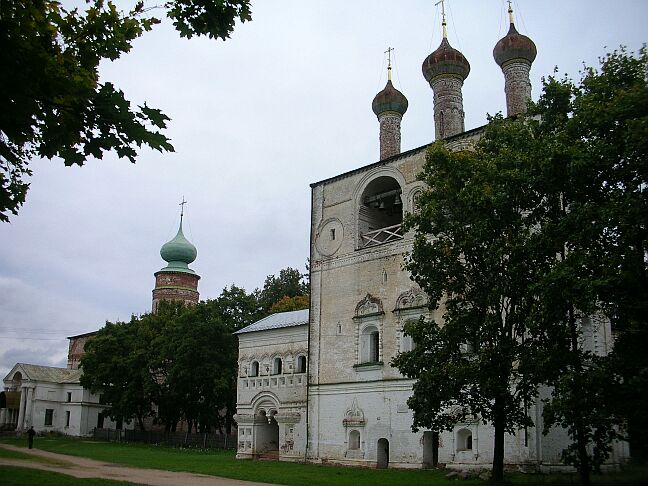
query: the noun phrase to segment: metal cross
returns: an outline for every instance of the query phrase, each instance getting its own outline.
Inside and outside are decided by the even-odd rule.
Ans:
[[[388,47],[388,48],[384,53],[388,54],[388,65],[390,68],[391,64],[391,53],[394,49],[395,48]]]
[[[184,196],[182,197],[182,201],[179,205],[181,206],[181,222],[183,218],[184,206],[187,202],[184,198]]]
[[[441,7],[443,20],[445,20],[445,10],[444,6],[445,4],[445,0],[440,0],[434,4],[436,5],[434,6],[439,6],[437,5],[441,4]]]

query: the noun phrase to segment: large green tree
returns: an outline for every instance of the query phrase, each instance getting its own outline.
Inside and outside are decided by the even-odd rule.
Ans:
[[[640,444],[647,431],[642,404],[646,405],[648,368],[645,349],[648,344],[648,287],[647,283],[648,221],[648,118],[647,55],[645,47],[635,56],[622,49],[601,59],[600,69],[586,68],[579,82],[551,77],[545,80],[539,102],[530,106],[529,116],[504,120],[500,116],[492,118],[474,152],[450,154],[438,146],[433,147],[422,177],[431,189],[420,198],[421,212],[408,222],[418,232],[407,268],[438,305],[445,305],[444,321],[439,326],[421,322],[408,328],[420,347],[394,360],[405,374],[418,379],[410,403],[415,413],[415,426],[445,428],[472,412],[495,425],[495,461],[501,460],[497,414],[497,394],[532,398],[536,384],[549,384],[552,396],[543,404],[545,433],[555,424],[566,428],[574,443],[564,451],[564,460],[578,468],[584,485],[607,457],[613,441],[627,424],[632,444]],[[617,337],[613,353],[583,345],[584,333],[597,332],[610,321]],[[507,428],[529,420],[519,415],[523,401],[508,400]],[[473,338],[472,353],[458,353],[457,348]],[[494,478],[501,478],[500,468],[494,463]],[[515,310],[512,322],[508,307]]]
[[[406,265],[414,280],[428,293],[435,308],[442,309],[442,322],[419,321],[405,328],[417,344],[415,350],[398,355],[393,362],[406,376],[418,379],[408,404],[414,412],[414,428],[451,429],[458,422],[475,419],[493,424],[495,431],[492,475],[495,480],[503,479],[504,435],[532,424],[524,406],[535,396],[536,386],[527,359],[535,343],[528,338],[527,317],[534,300],[529,292],[537,264],[537,256],[531,242],[536,217],[531,210],[538,202],[538,194],[528,190],[529,168],[507,154],[490,150],[491,146],[482,141],[474,152],[450,152],[439,142],[430,148],[421,178],[430,187],[417,198],[421,211],[407,219],[407,226],[416,230],[414,245]],[[482,140],[511,137],[516,127],[493,123],[486,130]]]
[[[145,145],[159,151],[172,151],[173,147],[162,132],[169,119],[159,110],[145,105],[133,107],[119,88],[100,78],[99,66],[102,60],[113,60],[130,51],[134,40],[160,22],[153,14],[157,11],[164,11],[182,36],[204,35],[225,39],[229,37],[237,20],[251,20],[249,0],[171,0],[155,7],[147,8],[143,1],[134,2],[131,12],[121,12],[112,2],[104,0],[86,0],[86,10],[65,8],[60,2],[52,0],[14,0],[0,2],[0,142],[0,221],[8,221],[9,214],[15,214],[24,202],[29,185],[26,179],[31,173],[29,163],[33,157],[60,158],[67,165],[82,165],[90,158],[102,158],[105,151],[113,151],[120,157],[135,162],[138,148]]]
[[[108,323],[86,344],[86,353],[81,360],[81,368],[83,372],[80,384],[91,391],[102,395],[102,402],[111,405],[103,412],[116,421],[128,421],[136,419],[140,429],[144,430],[144,419],[153,414],[152,405],[157,383],[154,375],[149,372],[150,350],[148,345],[152,338],[150,331],[136,316],[128,322]]]
[[[647,268],[648,236],[648,56],[645,47],[634,56],[622,48],[601,58],[599,68],[585,68],[580,81],[550,78],[546,81],[543,95],[530,113],[543,121],[528,123],[531,135],[544,144],[537,156],[542,165],[541,183],[545,195],[543,202],[544,215],[537,237],[557,255],[536,287],[540,304],[534,317],[552,345],[545,356],[550,370],[560,371],[546,378],[554,388],[545,412],[546,426],[558,424],[567,428],[575,443],[564,452],[565,460],[579,468],[582,484],[588,484],[590,471],[597,471],[610,452],[612,439],[627,428],[633,455],[640,455],[646,436],[647,421],[642,411],[648,404],[648,360],[644,351],[648,345],[648,287]],[[601,357],[602,350],[584,348],[579,342],[583,324],[592,325],[591,315],[603,315],[610,321],[616,336],[614,351],[608,356]]]
[[[156,313],[133,317],[129,323],[107,323],[89,343],[81,364],[83,371],[82,384],[96,393],[101,393],[108,405],[106,411],[112,418],[128,420],[136,418],[140,429],[145,427],[144,418],[152,416],[157,423],[164,424],[167,430],[175,430],[177,423],[184,419],[192,429],[208,432],[215,430],[231,432],[236,405],[236,385],[238,346],[233,332],[252,323],[260,317],[260,310],[255,296],[233,285],[224,289],[218,298],[189,306],[176,302],[162,302]],[[157,412],[153,413],[153,403]]]

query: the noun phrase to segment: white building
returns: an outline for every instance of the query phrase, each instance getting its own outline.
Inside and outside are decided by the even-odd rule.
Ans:
[[[23,431],[32,426],[38,432],[57,432],[74,436],[87,436],[92,434],[94,428],[120,429],[123,425],[114,423],[101,412],[107,407],[100,403],[100,396],[91,393],[80,385],[81,370],[17,363],[4,379],[4,391],[0,393],[0,428]],[[126,428],[133,428],[125,423]]]
[[[443,309],[429,310],[427,297],[404,270],[404,256],[412,247],[414,234],[403,232],[401,225],[406,212],[416,212],[416,196],[426,186],[416,178],[424,166],[427,145],[400,153],[400,123],[409,101],[392,85],[390,75],[386,86],[374,99],[372,106],[380,124],[380,161],[312,184],[310,269],[311,301],[307,327],[305,315],[299,326],[288,323],[295,313],[273,315],[240,331],[238,398],[239,446],[237,458],[254,457],[272,452],[280,459],[297,459],[379,467],[427,467],[439,464],[464,468],[489,467],[493,460],[493,428],[477,418],[456,424],[451,431],[412,431],[413,415],[407,404],[414,383],[389,364],[398,353],[412,349],[411,339],[402,333],[405,322],[423,317],[442,323]],[[436,136],[452,150],[470,150],[481,129],[465,131],[461,88],[471,69],[465,57],[447,42],[444,18],[442,44],[423,61],[423,74],[434,92],[434,119]],[[528,409],[536,427],[519,430],[505,437],[505,463],[542,471],[561,466],[561,452],[570,442],[564,430],[556,429],[543,436],[541,399],[549,394],[541,389],[539,399]],[[508,115],[524,112],[531,90],[528,73],[537,51],[532,41],[515,30],[512,17],[509,33],[499,41],[493,53],[504,74]],[[609,321],[588,319],[583,324],[583,346],[605,355],[612,345]],[[301,380],[295,394],[295,357],[305,352],[307,343],[307,387]],[[615,444],[611,462],[620,462],[629,456],[625,444]]]
[[[303,310],[276,314],[265,318],[237,332],[239,339],[239,373],[237,395],[237,413],[235,417],[238,425],[238,458],[250,458],[262,456],[275,457],[288,460],[299,460],[304,458],[306,441],[307,361],[309,311]]]

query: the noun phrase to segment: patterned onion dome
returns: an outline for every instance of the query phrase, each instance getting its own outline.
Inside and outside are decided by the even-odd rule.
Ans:
[[[461,52],[453,48],[445,37],[444,37],[438,49],[431,53],[424,61],[422,65],[422,69],[425,79],[429,82],[437,76],[444,74],[451,74],[460,76],[464,81],[470,72],[470,64]]]
[[[388,80],[385,88],[376,95],[372,103],[372,109],[377,116],[387,111],[396,112],[402,115],[407,111],[408,105],[408,100],[400,91],[395,88],[390,80]]]
[[[537,51],[535,44],[528,36],[520,35],[511,21],[509,31],[507,35],[498,41],[493,50],[493,55],[497,63],[500,67],[505,63],[514,59],[522,59],[531,63],[536,59]]]
[[[179,229],[175,237],[161,247],[160,254],[163,260],[169,263],[169,267],[176,266],[185,267],[196,259],[197,255],[197,251],[194,245],[189,242],[185,237],[182,231],[182,223],[180,223]]]

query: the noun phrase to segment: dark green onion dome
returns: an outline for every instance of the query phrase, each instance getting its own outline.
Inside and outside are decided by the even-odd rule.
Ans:
[[[161,258],[169,264],[160,271],[176,271],[188,273],[194,273],[194,271],[188,268],[188,264],[192,263],[197,258],[197,251],[194,245],[189,242],[185,237],[182,231],[182,221],[175,237],[171,240],[163,245],[160,251]]]
[[[402,116],[407,111],[408,105],[408,100],[401,92],[394,87],[390,79],[389,79],[384,89],[377,94],[373,100],[372,105],[372,109],[377,116],[382,113],[390,111],[398,113]]]
[[[519,34],[515,27],[513,22],[511,22],[509,31],[507,35],[498,41],[493,50],[493,55],[497,63],[500,67],[507,62],[516,59],[520,59],[525,60],[531,63],[536,59],[537,51],[535,44],[529,37]]]
[[[449,74],[460,76],[464,81],[470,72],[470,64],[461,52],[453,48],[449,43],[446,37],[444,37],[439,47],[424,60],[422,66],[423,75],[428,82],[440,75]]]

